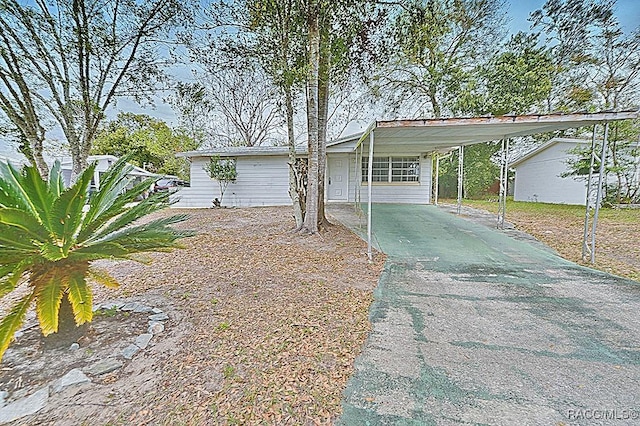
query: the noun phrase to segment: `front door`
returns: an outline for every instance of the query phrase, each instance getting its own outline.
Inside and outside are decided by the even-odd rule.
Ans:
[[[348,201],[349,161],[348,154],[338,154],[329,156],[328,157],[327,201]]]

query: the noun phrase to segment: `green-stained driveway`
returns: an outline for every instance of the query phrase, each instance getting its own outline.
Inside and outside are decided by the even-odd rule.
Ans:
[[[540,246],[512,238],[504,233],[463,219],[432,206],[402,205],[373,205],[373,224],[377,245],[389,256],[371,311],[372,330],[345,393],[339,425],[594,425],[599,424],[640,425],[640,284],[578,266],[562,259]]]

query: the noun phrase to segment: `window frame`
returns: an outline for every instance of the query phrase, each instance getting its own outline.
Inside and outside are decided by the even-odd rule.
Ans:
[[[373,163],[372,184],[378,184],[403,185],[415,185],[421,183],[421,166],[420,155],[386,155],[382,156],[374,156]],[[368,164],[369,158],[364,155],[361,159],[361,183],[368,184]],[[417,173],[410,173],[411,169],[417,169]],[[385,171],[384,174],[378,172]],[[384,176],[384,180],[380,179]],[[384,164],[384,166],[379,165]]]

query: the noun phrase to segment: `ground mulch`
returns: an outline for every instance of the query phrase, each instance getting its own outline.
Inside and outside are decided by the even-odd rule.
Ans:
[[[368,311],[384,261],[384,255],[378,255],[372,264],[367,260],[365,243],[342,225],[335,224],[320,234],[308,235],[292,232],[294,224],[288,207],[243,209],[170,210],[161,214],[188,213],[191,219],[177,226],[196,230],[199,234],[184,241],[184,249],[151,255],[149,266],[131,262],[105,263],[122,285],[118,290],[99,290],[96,300],[139,300],[164,309],[170,316],[166,336],[120,371],[112,374],[82,391],[63,395],[67,399],[20,424],[97,424],[175,425],[264,424],[300,425],[331,424],[340,412],[341,396],[369,330]],[[46,350],[37,355],[47,357]]]
[[[341,393],[353,368],[353,362],[369,331],[368,310],[383,261],[381,255],[373,265],[366,260],[364,242],[342,226],[332,226],[324,233],[310,236],[290,233],[293,224],[288,207],[239,210],[226,209],[198,212],[187,225],[201,232],[184,251],[174,253],[167,262],[183,263],[178,270],[168,273],[175,281],[174,296],[182,299],[195,329],[185,345],[184,357],[175,357],[168,369],[164,384],[169,389],[177,387],[183,392],[163,392],[162,403],[174,407],[163,415],[170,424],[187,418],[194,423],[224,422],[243,424],[329,424],[340,410]],[[202,381],[202,376],[214,378],[207,383]]]

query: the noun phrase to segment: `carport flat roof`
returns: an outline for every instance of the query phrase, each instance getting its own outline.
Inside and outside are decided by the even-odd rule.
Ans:
[[[376,143],[396,143],[405,146],[414,146],[429,150],[448,149],[455,147],[490,141],[580,127],[612,121],[640,118],[640,111],[622,111],[618,112],[574,113],[565,114],[561,113],[538,115],[514,115],[460,118],[415,119],[407,120],[383,120],[373,122],[362,135],[358,142],[358,146],[373,132],[375,136]]]

